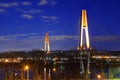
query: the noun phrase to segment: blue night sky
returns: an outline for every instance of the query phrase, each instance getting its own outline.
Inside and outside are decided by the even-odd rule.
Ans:
[[[44,45],[44,37],[46,32],[49,32],[50,40],[50,45],[52,50],[61,50],[59,49],[66,50],[73,49],[77,47],[79,42],[79,38],[80,28],[79,28],[81,16],[81,12],[82,8],[87,10],[88,22],[89,31],[91,46],[99,50],[105,50],[103,49],[110,50],[120,50],[120,0],[0,0],[0,51],[24,50],[41,49],[43,49]]]

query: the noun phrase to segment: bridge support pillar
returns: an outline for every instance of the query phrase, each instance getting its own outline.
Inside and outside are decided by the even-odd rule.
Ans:
[[[90,80],[90,52],[88,51],[81,51],[80,54],[80,64],[81,72],[80,72],[82,76],[82,80]]]

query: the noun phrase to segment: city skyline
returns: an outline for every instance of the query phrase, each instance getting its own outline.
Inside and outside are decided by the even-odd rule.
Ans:
[[[81,10],[83,9],[87,10],[88,24],[90,39],[91,47],[93,47],[99,50],[120,50],[120,45],[119,47],[120,41],[120,26],[119,28],[120,24],[119,22],[120,16],[119,17],[120,12],[119,5],[120,1],[118,0],[114,1],[114,0],[107,1],[101,0],[96,1],[92,0],[91,1],[85,0],[75,0],[77,1],[71,0],[59,0],[34,0],[36,1],[28,0],[23,0],[19,1],[13,0],[6,0],[8,1],[1,0],[0,3],[0,51],[22,50],[43,49],[44,47],[44,41],[45,33],[47,32],[49,33],[50,41],[50,45],[52,50],[68,50],[73,49],[78,47],[79,43],[80,28],[81,14]]]

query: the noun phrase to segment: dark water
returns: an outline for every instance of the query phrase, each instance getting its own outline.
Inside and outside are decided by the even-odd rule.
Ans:
[[[37,74],[36,74],[36,77],[38,80],[82,80],[82,78],[85,78],[82,76],[82,74],[81,74],[81,67],[79,63],[64,63],[64,64],[60,63],[59,64],[54,64],[54,65],[46,65],[45,67],[44,65],[39,65],[39,66],[37,66],[37,70],[36,70]],[[108,79],[110,75],[110,71],[112,71],[115,72],[115,74],[113,74],[113,77],[116,77],[117,76],[118,79],[120,75],[120,68],[119,69],[118,68],[113,68],[111,70],[109,70],[109,67],[108,66],[103,69],[102,70],[100,66],[94,66],[94,65],[91,65],[91,67],[90,67],[90,75],[89,78],[90,78],[90,80],[105,80],[105,79],[102,79],[103,77],[101,77],[101,79],[98,79],[97,75],[99,74],[99,75],[104,75],[104,78]],[[18,68],[18,69],[14,69],[14,72],[13,73],[11,72],[12,70],[11,68],[8,67],[7,69],[5,69],[4,67],[0,69],[0,80],[20,80],[20,71],[21,69]],[[36,71],[34,69],[31,69],[32,65],[28,71],[25,71],[22,74],[24,74],[24,80],[27,80],[27,78],[29,78],[29,80],[35,80],[33,79],[34,78],[34,72]],[[7,72],[7,76],[6,77],[5,70],[8,70],[6,71]],[[117,71],[119,71],[119,72],[115,72],[115,70]],[[8,79],[5,79],[7,77]],[[12,77],[12,78],[9,78]],[[113,70],[113,69],[115,69]],[[11,75],[11,74],[13,74]],[[117,70],[116,69],[117,69]],[[117,79],[116,80],[117,80]]]
[[[61,64],[47,65],[48,66],[41,65],[37,67],[37,76],[38,80],[80,80],[81,75],[80,74],[80,65],[78,64],[74,64],[69,63],[65,64]],[[20,69],[15,69],[13,73],[13,75],[11,75],[12,73],[11,74],[11,70],[8,66],[7,70],[8,78],[11,76],[13,77],[14,75],[14,78],[12,79],[16,80],[20,80]],[[34,71],[33,69],[29,69],[29,71],[24,71],[24,79],[26,80],[28,75],[29,75],[29,80],[33,80],[34,75]],[[0,80],[5,80],[6,75],[5,74],[5,68],[1,68],[3,69],[0,69]]]

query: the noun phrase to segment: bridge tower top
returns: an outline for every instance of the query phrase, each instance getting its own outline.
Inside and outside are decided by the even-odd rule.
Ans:
[[[81,34],[80,34],[80,49],[83,49],[84,47],[88,49],[90,48],[90,41],[89,41],[88,22],[87,22],[87,13],[86,13],[86,10],[82,10],[82,18],[81,18],[81,30],[80,31],[81,31]],[[85,37],[85,40],[84,40],[84,37]],[[85,36],[83,36],[84,34]],[[85,41],[85,42],[84,42]]]
[[[50,45],[48,31],[45,36],[44,45],[44,51],[48,53],[49,55],[50,51]]]

